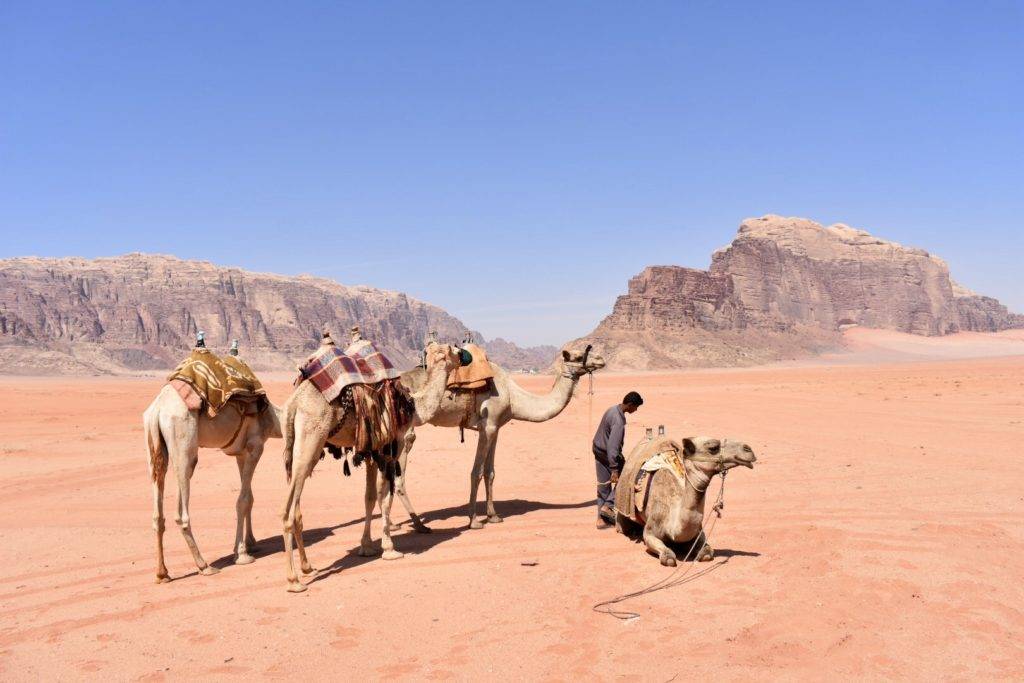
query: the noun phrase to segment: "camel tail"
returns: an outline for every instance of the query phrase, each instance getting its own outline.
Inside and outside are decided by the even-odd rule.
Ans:
[[[288,399],[281,414],[283,418],[281,426],[284,445],[283,458],[287,481],[291,482],[294,440],[294,424],[296,412],[295,402]]]
[[[143,427],[149,459],[149,467],[151,478],[155,482],[163,478],[168,468],[168,450],[160,429],[158,410],[151,406],[143,415]]]

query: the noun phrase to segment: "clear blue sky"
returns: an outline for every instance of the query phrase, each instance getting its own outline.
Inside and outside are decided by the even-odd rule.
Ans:
[[[710,251],[729,242],[741,218],[772,213],[845,223],[942,255],[962,283],[1024,311],[1021,265],[1024,261],[1024,2],[695,3],[541,2],[276,3],[180,2],[5,2],[0,9],[0,255],[111,255],[134,251],[159,252],[283,274],[309,273],[406,292],[450,310],[483,333],[525,343],[558,343],[591,330],[645,264],[708,266]]]

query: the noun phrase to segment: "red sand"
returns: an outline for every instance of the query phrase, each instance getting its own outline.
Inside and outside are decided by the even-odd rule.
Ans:
[[[233,536],[237,470],[227,455],[204,450],[193,484],[192,517],[200,547],[224,569],[214,577],[199,576],[173,521],[165,539],[173,583],[154,585],[150,497],[139,415],[160,386],[159,379],[32,380],[0,379],[0,610],[0,675],[4,680],[100,678],[120,680],[260,676],[336,679],[344,675],[425,679],[494,677],[560,679],[638,675],[644,680],[691,680],[710,672],[730,680],[844,677],[947,679],[1024,677],[1022,558],[1024,554],[1024,475],[1020,445],[1024,432],[1024,357],[868,366],[833,366],[597,376],[592,419],[583,392],[557,420],[541,425],[513,424],[501,433],[496,491],[505,523],[469,532],[464,514],[473,444],[459,445],[455,430],[422,429],[410,466],[410,495],[437,532],[424,537],[403,529],[395,539],[406,558],[393,562],[357,557],[362,475],[345,480],[338,462],[326,459],[306,488],[303,508],[310,559],[322,570],[302,596],[286,593],[278,517],[285,489],[279,440],[271,441],[256,476],[254,526],[264,548],[253,565],[234,567],[227,559]],[[729,562],[694,582],[624,604],[643,616],[627,623],[590,611],[594,602],[650,583],[672,572],[613,531],[595,531],[589,429],[601,410],[635,387],[648,401],[630,423],[628,445],[642,437],[644,425],[667,424],[670,435],[701,434],[747,439],[760,457],[756,469],[734,471],[728,478],[725,514],[710,541]],[[273,380],[268,388],[276,402],[287,397],[288,383]],[[522,379],[534,391],[546,388],[550,377]]]

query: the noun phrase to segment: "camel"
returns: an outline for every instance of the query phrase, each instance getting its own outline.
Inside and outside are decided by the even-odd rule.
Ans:
[[[703,537],[702,530],[707,489],[713,476],[737,466],[753,467],[756,457],[751,447],[742,442],[704,437],[683,438],[681,445],[666,438],[642,441],[628,456],[616,489],[616,530],[635,540],[643,540],[649,553],[657,556],[663,566],[676,566],[678,557],[672,546],[690,553],[695,546],[698,550],[697,561],[711,561],[715,552]],[[637,514],[630,499],[634,494],[634,486],[641,467],[647,459],[668,449],[676,450],[685,472],[682,479],[669,468],[652,471],[649,485],[641,481],[640,486],[648,491],[646,505],[642,512],[643,524],[633,519]]]
[[[300,502],[304,482],[311,474],[327,443],[340,448],[350,447],[355,444],[356,419],[352,410],[346,411],[328,401],[310,381],[304,381],[295,390],[283,408],[284,453],[285,467],[290,483],[289,493],[282,513],[288,588],[289,592],[303,592],[307,587],[298,581],[293,562],[293,541],[298,551],[302,572],[307,575],[315,570],[307,559],[302,535],[303,529]],[[460,364],[459,350],[447,345],[432,344],[427,347],[427,367],[424,373],[425,380],[417,392],[410,393],[415,410],[414,421],[428,422],[439,408],[449,372]],[[379,496],[383,521],[381,553],[384,560],[400,559],[403,555],[395,549],[390,533],[391,487],[384,477],[377,483],[377,469],[371,461],[366,460],[366,492],[364,498],[366,514],[359,555],[369,556],[378,554],[371,541],[370,524],[373,510]]]
[[[489,388],[475,392],[446,389],[440,410],[428,420],[415,422],[405,435],[399,460],[400,472],[395,482],[395,490],[411,518],[414,530],[424,533],[431,531],[416,513],[406,492],[407,458],[416,438],[414,427],[427,423],[442,427],[463,427],[478,431],[476,455],[471,473],[468,512],[470,529],[480,529],[485,522],[498,523],[503,521],[494,508],[493,492],[495,451],[500,428],[513,419],[529,422],[542,422],[555,418],[568,405],[580,376],[604,368],[605,361],[588,347],[584,350],[563,350],[557,361],[558,374],[549,392],[544,395],[535,395],[519,387],[503,368],[490,362],[494,376]],[[412,390],[417,390],[425,384],[427,374],[421,367],[402,374],[401,381]],[[476,516],[477,493],[481,477],[485,481],[486,517]]]
[[[143,426],[149,457],[149,468],[153,486],[154,502],[153,525],[156,535],[157,583],[171,580],[164,562],[163,541],[164,525],[163,500],[165,477],[170,465],[177,479],[179,492],[176,520],[201,574],[212,575],[218,571],[203,559],[192,532],[189,510],[190,480],[198,461],[198,448],[214,448],[236,458],[241,483],[236,509],[237,518],[234,548],[235,564],[244,565],[254,561],[252,554],[256,544],[252,529],[251,515],[253,503],[252,478],[267,439],[282,437],[279,409],[269,402],[266,410],[258,414],[249,411],[252,405],[232,398],[214,418],[202,410],[190,410],[174,388],[166,384],[143,414]]]

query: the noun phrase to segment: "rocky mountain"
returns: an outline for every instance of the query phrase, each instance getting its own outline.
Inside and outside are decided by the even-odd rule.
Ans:
[[[397,365],[414,366],[428,331],[436,331],[442,341],[461,341],[467,327],[442,309],[397,292],[342,285],[330,280],[306,276],[292,277],[259,273],[159,255],[131,254],[119,257],[90,260],[75,258],[20,258],[0,260],[0,373],[93,372],[107,373],[172,368],[193,347],[195,330],[205,330],[209,347],[227,350],[231,339],[239,338],[243,356],[257,369],[291,370],[316,346],[324,324],[340,335],[358,323],[365,337],[378,342]],[[523,349],[501,339],[490,343],[473,333],[495,361],[510,368],[545,368],[555,355],[555,348]]]
[[[841,345],[840,329],[849,325],[896,330],[919,335],[943,335],[963,330],[990,331],[1024,327],[1024,316],[1011,313],[996,300],[967,291],[952,280],[945,261],[921,249],[902,246],[841,224],[824,227],[810,220],[770,215],[743,221],[732,244],[714,253],[708,271],[676,266],[651,266],[629,281],[628,293],[619,297],[611,314],[584,340],[595,344],[616,369],[713,365],[743,365],[810,355]]]

